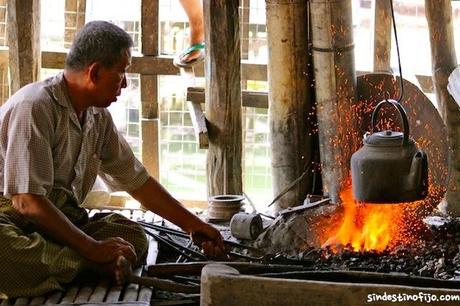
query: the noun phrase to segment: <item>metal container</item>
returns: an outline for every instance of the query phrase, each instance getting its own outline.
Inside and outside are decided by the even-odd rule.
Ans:
[[[263,230],[263,226],[261,216],[258,214],[236,213],[231,219],[230,224],[231,234],[236,238],[240,239],[253,240],[257,238]]]

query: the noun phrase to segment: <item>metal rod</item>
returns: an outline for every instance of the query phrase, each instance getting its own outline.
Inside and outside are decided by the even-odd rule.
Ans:
[[[156,230],[162,232],[174,235],[185,238],[190,238],[190,236],[184,232],[172,229],[166,227],[148,223],[141,221],[137,221],[140,225]],[[254,247],[245,245],[232,241],[227,240],[223,239],[224,243],[231,246],[250,250],[255,251],[260,251],[260,250]]]
[[[189,248],[193,245],[193,241],[191,240],[189,240],[186,246],[188,248]],[[184,259],[182,255],[180,255],[176,261],[176,263],[179,263]]]
[[[195,260],[195,259],[186,253],[175,246],[165,239],[160,236],[153,233],[147,230],[146,229],[146,233],[159,241],[167,245],[172,248],[176,251],[183,255],[185,257],[191,260]]]
[[[187,251],[194,255],[198,257],[202,257],[203,259],[207,259],[207,257],[201,253],[194,250],[189,247],[183,245],[174,241],[168,234],[165,235],[169,238],[169,242],[176,246],[177,247],[185,251]]]

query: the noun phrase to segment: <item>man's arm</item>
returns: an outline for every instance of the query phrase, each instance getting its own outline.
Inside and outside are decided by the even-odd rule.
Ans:
[[[145,207],[182,228],[183,230],[192,235],[192,238],[201,245],[205,252],[212,256],[217,256],[222,255],[225,251],[222,237],[218,230],[203,221],[194,214],[187,210],[183,205],[170,195],[168,191],[153,178],[151,177],[139,188],[129,193]]]
[[[30,194],[17,194],[12,197],[13,207],[20,213],[57,241],[72,248],[88,260],[99,263],[105,263],[113,261],[117,256],[122,255],[133,263],[137,262],[133,246],[128,242],[120,238],[112,238],[101,241],[96,240],[86,234],[77,227],[59,210],[47,199],[42,196]]]

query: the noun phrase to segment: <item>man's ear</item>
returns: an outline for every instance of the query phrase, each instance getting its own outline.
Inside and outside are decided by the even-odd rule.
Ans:
[[[97,83],[100,77],[101,64],[95,62],[88,66],[87,70],[88,76],[91,82],[95,84],[96,83]]]

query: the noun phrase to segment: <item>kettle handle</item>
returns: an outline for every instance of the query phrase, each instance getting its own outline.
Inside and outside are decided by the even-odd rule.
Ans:
[[[392,99],[385,99],[377,104],[372,114],[371,125],[372,129],[372,133],[375,133],[377,116],[378,112],[383,105],[387,103],[392,105],[398,110],[403,123],[404,138],[403,139],[403,145],[407,145],[409,141],[409,125],[407,115],[405,110],[400,103]]]

